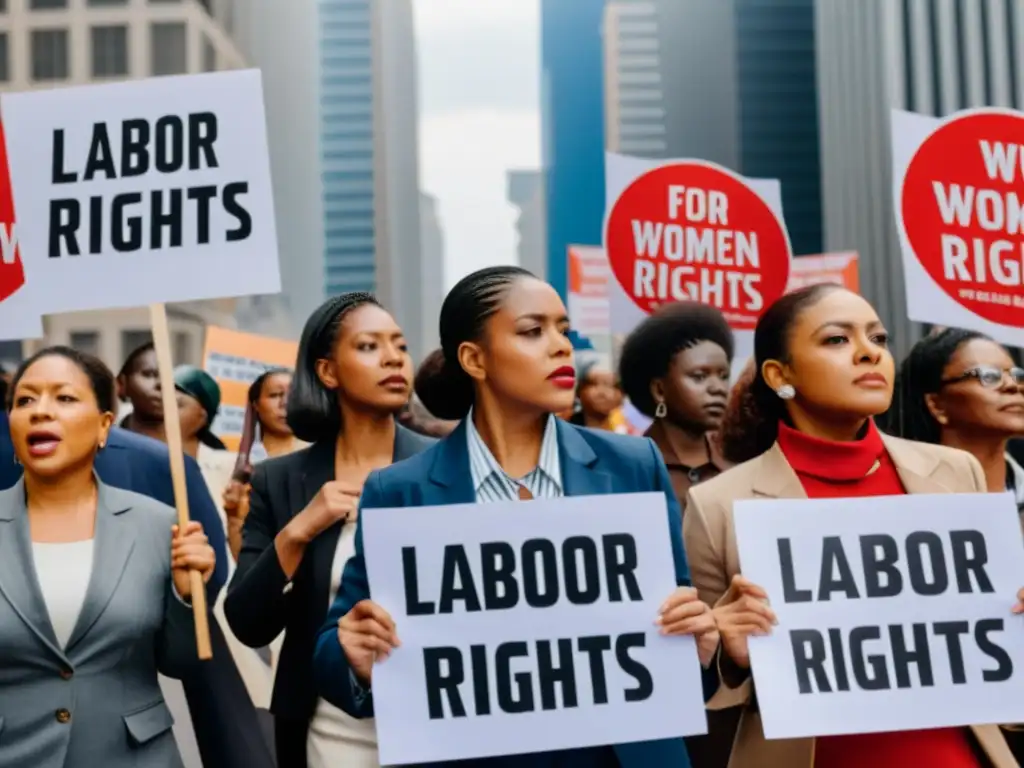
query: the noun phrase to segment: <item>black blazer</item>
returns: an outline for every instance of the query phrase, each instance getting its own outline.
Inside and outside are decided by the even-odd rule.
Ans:
[[[308,505],[324,484],[335,479],[333,440],[257,464],[251,482],[250,509],[243,528],[243,543],[224,605],[226,618],[237,639],[252,648],[263,648],[285,631],[271,703],[273,715],[296,720],[308,720],[314,712],[318,696],[313,681],[312,661],[316,636],[328,612],[332,564],[344,522],[339,522],[321,533],[308,547],[288,590],[288,580],[280,565],[274,545],[275,536]],[[404,460],[431,446],[437,441],[396,425],[393,461]]]

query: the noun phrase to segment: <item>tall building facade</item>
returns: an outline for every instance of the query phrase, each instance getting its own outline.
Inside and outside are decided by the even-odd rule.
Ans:
[[[890,138],[890,110],[896,108],[940,117],[963,108],[986,106],[1024,108],[1024,5],[1017,1],[963,0],[817,0],[818,83],[821,136],[825,239],[828,250],[857,250],[861,256],[861,292],[875,305],[890,331],[898,353],[905,353],[923,329],[906,318],[905,286],[893,208]]]
[[[311,311],[328,296],[350,291],[374,291],[405,328],[420,327],[426,266],[421,259],[417,137],[416,55],[411,0],[226,0],[234,3],[236,26],[248,28],[239,38],[254,64],[263,70],[284,293],[295,334]],[[413,338],[413,354],[421,354],[422,345]]]
[[[546,238],[547,280],[565,297],[567,281],[567,247],[573,244],[595,245],[601,243],[605,202],[604,165],[603,58],[601,28],[605,0],[541,0],[541,51],[542,95],[541,110]]]
[[[605,10],[603,36],[605,82],[605,129],[609,151],[650,158],[694,157],[715,162],[753,178],[778,178],[782,182],[783,204],[794,250],[798,254],[818,253],[821,248],[820,171],[816,114],[814,0],[610,0]]]
[[[407,334],[419,336],[419,347],[425,354],[439,346],[439,319],[441,306],[446,293],[445,260],[445,241],[436,197],[424,192],[420,192],[420,239],[422,255],[423,273],[421,317],[417,326],[406,328]]]
[[[0,90],[26,90],[125,80],[160,75],[188,74],[245,67],[244,57],[213,13],[216,9],[212,0],[181,0],[154,4],[145,0],[0,0]],[[143,308],[71,313],[46,317],[44,324],[45,340],[26,342],[25,353],[41,343],[67,344],[98,356],[116,370],[129,351],[150,338],[149,309]],[[236,301],[228,299],[171,305],[168,311],[175,361],[200,363],[206,324],[233,326]]]
[[[281,274],[282,292],[278,297],[257,297],[239,303],[238,324],[246,331],[271,335],[296,337],[310,311],[324,299],[324,204],[321,181],[319,19],[316,0],[221,0],[221,25],[233,36],[248,61],[260,69],[262,75]]]
[[[519,265],[542,279],[547,279],[546,237],[545,218],[544,180],[542,173],[537,170],[514,170],[507,173],[507,200],[519,210],[516,226],[518,239],[517,252]]]

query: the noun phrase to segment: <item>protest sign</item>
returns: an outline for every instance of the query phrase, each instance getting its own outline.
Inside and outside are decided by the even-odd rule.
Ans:
[[[211,429],[233,452],[238,450],[249,388],[253,381],[270,368],[285,368],[291,370],[295,364],[297,353],[297,342],[289,341],[215,327],[210,327],[206,329],[203,368],[216,379],[221,391],[221,405]]]
[[[0,302],[0,328],[6,338],[14,297],[38,314],[45,314],[279,292],[281,288],[260,72],[248,70],[6,94],[0,100],[25,285]]]
[[[837,252],[815,255],[800,256],[793,259],[789,280],[786,291],[788,293],[813,285],[827,283],[840,285],[851,291],[859,293],[859,261],[857,252]]]
[[[0,331],[0,338],[9,339],[35,338],[42,335],[42,315],[26,304],[23,292],[19,293],[25,282],[25,272],[18,240],[14,204],[2,123],[0,123],[0,302],[5,302],[9,312],[4,313],[3,327]]]
[[[609,265],[606,255],[602,247],[571,245],[567,248],[568,262],[568,279],[567,306],[574,331],[590,339],[597,337],[607,337],[610,333],[608,293]]]
[[[750,638],[752,668],[765,736],[772,739],[934,728],[1024,721],[1024,702],[1018,694],[1024,679],[1024,618],[1011,614],[1018,588],[1024,584],[1024,555],[1016,506],[1010,494],[942,494],[843,499],[738,501],[733,509],[742,574],[765,589],[779,622],[769,636]]]
[[[1024,175],[1024,113],[996,108],[986,108],[961,111],[944,120],[897,111],[892,114],[893,176],[896,216],[904,262],[909,318],[917,321],[967,328],[989,334],[1006,344],[1024,344],[1024,204],[1020,190]]]
[[[676,586],[664,495],[649,493],[424,508],[364,509],[360,517],[372,598],[395,618],[402,645],[373,670],[374,704],[381,764],[388,765],[428,763],[659,739],[706,732],[700,666],[692,637],[662,637],[653,622],[660,605]]]
[[[790,269],[791,247],[785,225],[770,205],[741,177],[715,164],[694,160],[682,160],[660,165],[636,177],[618,196],[606,215],[604,242],[611,270],[627,297],[646,315],[666,302],[690,300],[709,304],[721,309],[734,329],[752,330],[762,311],[785,292]]]

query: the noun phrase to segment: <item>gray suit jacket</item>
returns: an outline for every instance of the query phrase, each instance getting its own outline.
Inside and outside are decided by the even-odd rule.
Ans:
[[[94,564],[81,613],[65,649],[58,646],[41,593],[32,554],[23,480],[12,488],[0,493],[0,766],[43,768],[179,768],[181,761],[172,732],[173,719],[159,689],[157,672],[176,678],[198,661],[191,610],[174,595],[170,571],[171,526],[176,522],[174,510],[145,496],[101,484],[95,529]]]

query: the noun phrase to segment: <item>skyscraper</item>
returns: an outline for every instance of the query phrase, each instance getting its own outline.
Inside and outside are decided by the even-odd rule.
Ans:
[[[421,318],[417,325],[406,329],[407,335],[419,335],[419,347],[423,353],[428,353],[439,345],[439,316],[445,293],[445,278],[444,263],[445,251],[444,236],[438,209],[438,201],[432,194],[420,192],[420,239],[422,255],[423,272]]]
[[[244,17],[250,31],[241,38],[264,75],[284,286],[295,325],[300,326],[312,309],[327,296],[353,290],[373,291],[406,329],[420,326],[423,304],[417,142],[416,65],[411,0],[288,0],[234,0],[236,17]],[[421,353],[420,343],[413,339],[413,352]]]
[[[606,8],[604,26],[606,136],[609,150],[649,158],[693,157],[719,163],[751,178],[777,178],[782,182],[783,204],[795,254],[819,253],[821,247],[820,174],[816,112],[814,11],[813,0],[611,0]]]
[[[508,201],[520,210],[516,225],[518,236],[517,250],[519,265],[545,280],[547,269],[543,175],[539,170],[513,170],[508,172],[507,195]]]
[[[564,297],[566,291],[567,249],[570,244],[597,244],[601,242],[604,211],[604,135],[601,24],[605,0],[541,0],[542,144],[547,251],[547,279]]]
[[[990,2],[986,0],[935,0],[926,4],[915,0],[817,0],[818,85],[821,134],[825,238],[828,250],[856,250],[861,254],[861,292],[874,304],[892,334],[895,347],[904,352],[922,331],[906,318],[905,288],[893,206],[890,141],[890,110],[896,108],[941,117],[963,108],[982,106],[1024,107],[1024,48],[1020,44],[1024,10],[1019,2]]]

